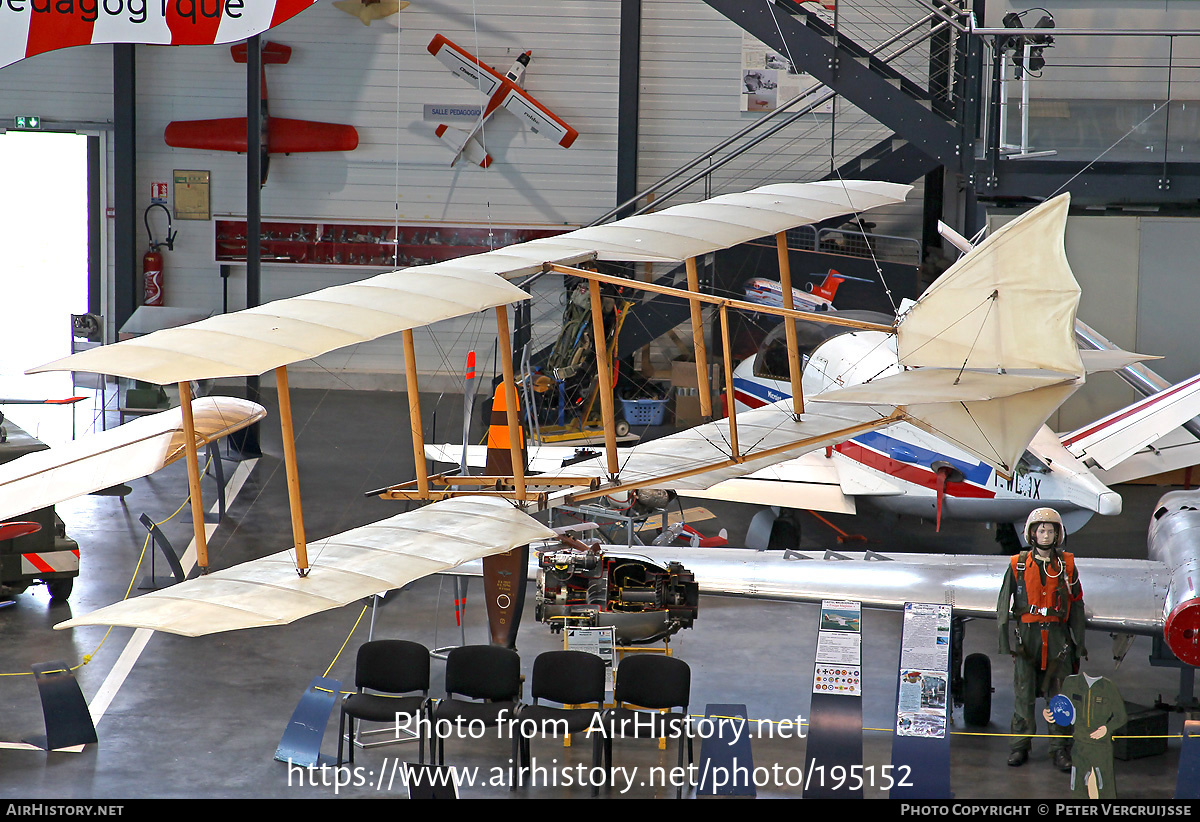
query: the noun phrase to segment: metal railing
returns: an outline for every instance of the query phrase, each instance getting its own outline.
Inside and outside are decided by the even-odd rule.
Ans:
[[[1108,31],[1077,29],[976,29],[983,42],[991,81],[984,84],[987,98],[985,137],[976,154],[1014,160],[1051,153],[1061,159],[1120,162],[1197,162],[1200,158],[1200,31]],[[1054,43],[1041,49],[1032,62],[1016,38],[1034,31],[1052,36]]]

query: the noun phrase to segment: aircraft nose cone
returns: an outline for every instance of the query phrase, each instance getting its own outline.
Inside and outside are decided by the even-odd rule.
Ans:
[[[1109,516],[1115,516],[1120,514],[1122,510],[1122,499],[1119,493],[1110,490],[1100,494],[1097,511],[1100,515]]]

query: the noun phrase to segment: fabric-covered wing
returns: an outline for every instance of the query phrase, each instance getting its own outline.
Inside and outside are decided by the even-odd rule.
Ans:
[[[807,411],[800,422],[793,419],[790,399],[755,410],[737,414],[736,421],[742,459],[732,465],[728,419],[711,422],[620,451],[620,478],[623,483],[637,483],[655,480],[654,487],[680,491],[704,489],[728,479],[735,478],[845,439],[847,428],[858,426],[856,433],[892,424],[885,411],[866,406],[828,404],[817,411]],[[577,476],[604,476],[607,472],[605,459],[601,457],[572,465],[564,470]],[[704,467],[712,466],[704,472],[676,478],[670,476]],[[755,457],[757,453],[783,448],[795,443],[797,448]]]
[[[900,362],[906,366],[962,367],[993,371],[1036,369],[1081,376],[1083,369],[1075,339],[1075,316],[1081,291],[1066,259],[1064,240],[1069,194],[1064,194],[1046,202],[996,231],[947,270],[906,314],[898,326],[897,345]]]
[[[880,182],[839,180],[796,184],[774,184],[743,192],[723,195],[700,202],[671,207],[659,212],[631,217],[607,224],[578,230],[564,235],[530,241],[524,247],[567,248],[592,248],[600,260],[677,262],[799,226],[888,204],[902,203],[911,186]]]
[[[975,454],[1005,474],[1010,474],[1033,435],[1051,414],[1084,380],[1085,372],[1075,340],[1075,316],[1081,292],[1067,262],[1063,240],[1070,195],[1064,194],[1040,205],[995,232],[948,269],[901,318],[897,327],[897,352],[902,367],[934,372],[921,378],[905,374],[887,378],[897,390],[890,394],[916,425]],[[1043,378],[1040,388],[1030,382],[1030,373]],[[961,380],[955,373],[937,369],[962,369]],[[903,396],[911,388],[921,388],[910,397]],[[928,379],[927,385],[911,384]]]
[[[878,404],[889,402],[903,407],[913,418],[914,425],[953,442],[983,459],[1004,473],[1010,472],[1048,416],[1078,388],[1080,383],[1075,376],[1044,372],[998,374],[993,372],[964,371],[936,368],[922,368],[890,375],[871,382],[825,392],[811,398],[814,403],[832,402]]]
[[[382,274],[365,280],[267,304],[81,352],[29,371],[71,370],[110,374],[161,384],[194,380],[258,375],[278,367],[311,358],[353,344],[527,298],[527,294],[495,274],[480,271],[477,266],[460,266],[452,261]],[[506,266],[512,255],[502,255],[493,265]]]
[[[466,561],[503,552],[530,542],[553,538],[554,532],[501,499],[465,496],[439,502],[308,545],[313,564],[307,577],[299,577],[290,550],[258,559],[103,608],[56,625],[57,630],[85,625],[123,625],[192,636],[245,628],[287,624],[301,618],[401,586],[429,574],[450,569]]]
[[[176,408],[134,420],[124,425],[47,450],[29,454],[0,466],[0,521],[150,474],[184,456],[184,435],[181,409]],[[226,397],[206,397],[192,401],[198,448],[266,417],[265,408],[250,401]]]
[[[856,514],[855,499],[846,494],[834,460],[819,452],[811,452],[800,457],[755,471],[747,476],[726,480],[706,489],[682,492],[688,498],[715,500],[850,514]]]
[[[773,185],[564,234],[439,263],[386,273],[355,283],[335,287],[93,349],[34,368],[27,373],[68,370],[117,375],[159,384],[211,378],[251,376],[360,342],[528,298],[527,294],[505,280],[541,270],[544,263],[572,265],[591,259],[622,261],[679,261],[801,225],[878,206],[902,202],[910,186],[876,182],[838,181]]]

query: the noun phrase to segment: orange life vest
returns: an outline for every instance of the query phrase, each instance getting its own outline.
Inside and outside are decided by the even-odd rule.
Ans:
[[[1041,571],[1036,567],[1037,559],[1029,560],[1029,552],[1022,552],[1011,558],[1011,569],[1018,586],[1018,592],[1023,592],[1026,603],[1023,611],[1018,612],[1021,595],[1016,596],[1014,603],[1014,616],[1019,616],[1023,623],[1067,622],[1072,600],[1082,599],[1082,592],[1078,582],[1071,582],[1075,577],[1074,554],[1063,552],[1057,562],[1053,558],[1046,563],[1047,577],[1043,582]],[[1058,573],[1053,573],[1057,567]]]

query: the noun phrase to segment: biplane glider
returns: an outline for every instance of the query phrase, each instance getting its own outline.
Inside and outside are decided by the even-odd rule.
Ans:
[[[885,183],[832,181],[768,186],[433,265],[412,268],[89,350],[35,369],[104,372],[163,384],[205,378],[246,376],[276,370],[292,507],[294,548],[76,617],[60,625],[117,624],[190,635],[284,623],[390,589],[435,571],[553,537],[551,531],[528,514],[560,501],[577,502],[631,488],[701,488],[902,420],[931,431],[1005,472],[1012,472],[1043,420],[1086,378],[1071,330],[1079,293],[1062,248],[1068,197],[1053,199],[999,230],[950,270],[895,327],[702,295],[696,287],[696,256],[772,233],[784,249],[787,228],[902,200],[908,187]],[[808,320],[850,326],[866,334],[897,335],[898,365],[886,375],[845,370],[842,387],[805,406],[798,357],[791,359],[792,399],[617,452],[610,423],[603,457],[569,467],[570,475],[526,476],[520,450],[507,306],[528,296],[504,278],[550,269],[586,279],[595,312],[601,311],[601,283],[631,286],[630,280],[576,267],[585,261],[685,261],[690,289],[636,284],[686,299],[697,323],[703,304],[712,304],[725,324],[729,310],[775,311],[789,321]],[[417,479],[381,492],[383,498],[432,501],[424,508],[321,541],[319,562],[309,563],[300,504],[288,398],[287,365],[336,348],[395,332],[403,333],[406,362],[414,362],[413,327],[485,309],[496,311],[512,471],[506,475],[470,477],[425,474],[417,374],[407,369]],[[610,374],[602,357],[597,367],[604,417],[613,419]],[[1025,264],[1015,268],[989,264],[987,254],[1020,246]],[[696,334],[697,369],[706,370],[704,335]],[[201,567],[208,565],[201,522],[196,536]],[[790,273],[782,266],[783,295],[790,302]],[[189,473],[199,474],[194,450],[188,450]],[[702,409],[711,415],[711,398],[701,394]]]

